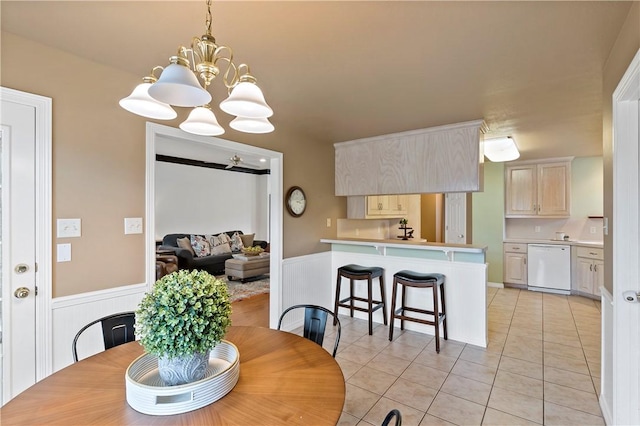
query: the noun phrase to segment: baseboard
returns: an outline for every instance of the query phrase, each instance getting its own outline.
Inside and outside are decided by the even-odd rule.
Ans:
[[[608,405],[607,404],[607,399],[602,393],[599,397],[599,403],[603,416],[606,425],[613,425],[613,418],[610,410]]]
[[[487,284],[488,287],[499,288],[504,288],[504,284],[503,283],[493,282],[488,281]]]

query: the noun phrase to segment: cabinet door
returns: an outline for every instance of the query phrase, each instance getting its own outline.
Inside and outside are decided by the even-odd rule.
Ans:
[[[577,281],[578,291],[584,293],[593,294],[593,278],[594,274],[593,269],[593,261],[589,259],[577,257]]]
[[[534,216],[537,212],[537,181],[536,165],[524,165],[520,166],[508,166],[505,171],[506,175],[506,189],[505,193],[506,201],[505,206],[506,212],[506,216]]]
[[[380,198],[382,198],[382,196],[367,196],[367,215],[382,215],[382,204]]]
[[[600,288],[604,283],[604,261],[600,260],[594,260],[593,263],[594,267],[593,276],[593,289],[592,294],[599,296],[601,295]]]
[[[503,280],[505,283],[518,284],[527,284],[527,255],[520,253],[504,253],[504,276]]]
[[[408,195],[397,195],[396,198],[396,202],[395,206],[397,214],[405,215],[408,213],[409,197]]]
[[[537,200],[538,205],[537,210],[537,214],[543,216],[570,216],[570,171],[568,163],[550,163],[548,164],[538,164],[538,171]]]

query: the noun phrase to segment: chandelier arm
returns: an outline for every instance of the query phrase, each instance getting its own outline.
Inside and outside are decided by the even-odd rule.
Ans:
[[[159,71],[163,71],[164,69],[164,67],[160,66],[157,66],[153,67],[150,73],[150,76],[155,78],[156,80],[158,79],[160,74],[156,75],[156,71],[161,70]]]

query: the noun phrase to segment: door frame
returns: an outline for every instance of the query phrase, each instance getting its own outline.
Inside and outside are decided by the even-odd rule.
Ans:
[[[612,262],[613,292],[612,296],[613,316],[612,330],[604,330],[604,333],[612,333],[613,350],[612,354],[613,370],[613,381],[612,407],[609,407],[613,424],[640,424],[640,367],[637,356],[640,351],[640,305],[636,303],[628,303],[623,300],[622,292],[630,290],[640,291],[640,267],[638,263],[640,257],[639,222],[638,215],[640,211],[638,195],[640,190],[639,177],[640,110],[639,106],[640,92],[640,49],[632,61],[613,94],[613,217],[609,226],[612,233]]]
[[[201,143],[214,149],[218,147],[234,151],[241,155],[245,153],[269,159],[271,172],[268,186],[269,200],[270,278],[269,315],[271,328],[277,328],[279,314],[282,310],[282,260],[283,252],[282,248],[283,234],[283,154],[279,152],[214,137],[199,136],[187,133],[179,129],[147,121],[146,130],[146,219],[145,229],[146,235],[146,281],[150,287],[155,281],[155,179],[156,138],[164,137],[178,141],[183,140]]]
[[[35,332],[36,352],[36,381],[40,380],[52,373],[52,317],[50,308],[52,293],[52,99],[41,96],[3,87],[0,87],[0,96],[3,101],[12,102],[33,107],[35,111],[35,145],[36,214],[35,233],[36,237],[35,260],[37,266],[36,283],[38,291],[36,299],[36,328]],[[6,258],[7,254],[3,252],[2,291],[3,308],[2,313],[3,334],[11,333],[11,312],[7,305],[12,297],[11,290],[7,285],[11,268]],[[8,401],[6,379],[11,377],[7,368],[10,363],[3,357],[2,369],[3,404]],[[10,237],[11,229],[3,220],[3,238]],[[3,204],[5,200],[5,192],[11,188],[4,187],[3,192]]]

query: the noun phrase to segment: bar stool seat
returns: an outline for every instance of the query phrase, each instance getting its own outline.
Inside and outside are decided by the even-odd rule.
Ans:
[[[404,321],[410,321],[434,326],[435,330],[436,348],[436,353],[440,351],[439,331],[441,322],[443,325],[443,338],[447,340],[446,310],[445,301],[445,275],[437,273],[424,273],[406,270],[402,270],[394,274],[393,290],[392,292],[389,340],[393,340],[394,324],[394,319],[401,319],[401,330],[404,330]],[[426,288],[431,288],[433,297],[433,310],[429,310],[406,306],[405,287]],[[433,316],[432,320],[407,315],[406,312],[411,312]],[[401,293],[400,297],[401,301],[400,307],[396,309],[397,286],[401,286]],[[438,288],[440,288],[440,308],[438,305]]]
[[[369,331],[369,335],[372,335],[373,324],[372,317],[374,312],[381,308],[383,312],[383,319],[385,326],[387,324],[386,301],[384,283],[384,269],[380,267],[369,267],[353,264],[349,264],[338,268],[336,289],[335,306],[334,312],[337,314],[340,307],[347,308],[350,310],[350,316],[353,317],[354,310],[368,313]],[[367,298],[355,296],[354,287],[354,281],[367,280]],[[350,280],[350,292],[348,297],[340,299],[342,277]],[[381,300],[373,300],[372,282],[374,278],[378,278],[380,288]],[[356,306],[354,302],[366,302],[366,307]],[[334,320],[334,326],[336,321]]]

